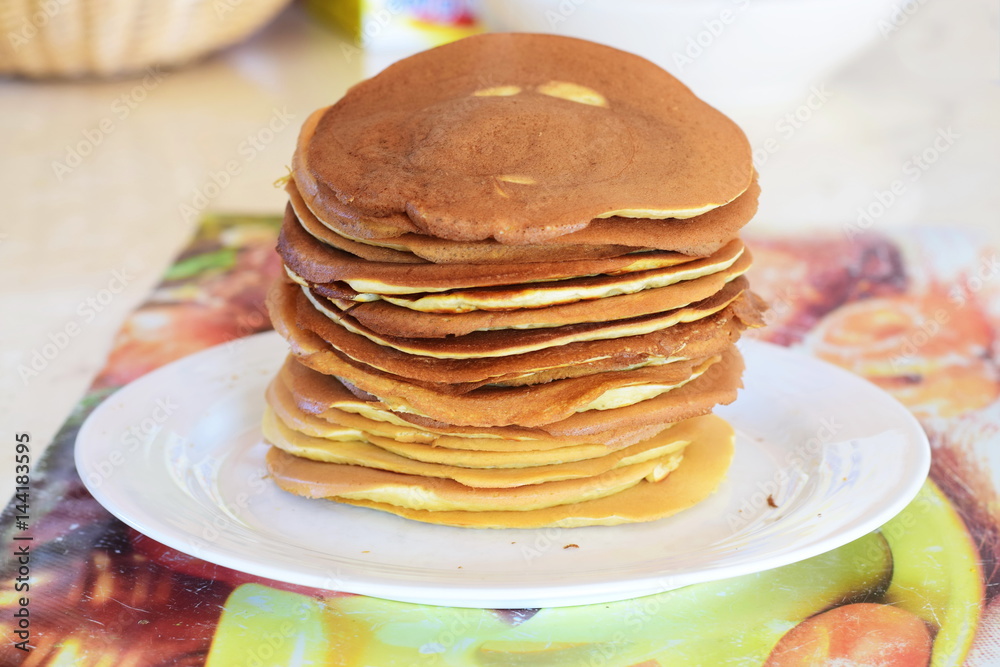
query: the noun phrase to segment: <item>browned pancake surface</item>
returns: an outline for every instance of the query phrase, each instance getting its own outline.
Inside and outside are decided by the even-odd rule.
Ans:
[[[645,335],[570,343],[521,354],[490,358],[448,359],[415,355],[381,345],[348,330],[316,311],[297,285],[278,282],[272,289],[268,300],[271,317],[277,327],[294,345],[295,354],[304,364],[322,373],[333,373],[332,367],[323,362],[328,355],[348,358],[393,374],[424,381],[460,383],[481,382],[512,383],[529,376],[538,382],[607,370],[625,369],[645,362],[651,358],[691,358],[717,354],[736,340],[745,326],[758,326],[759,312],[752,306],[744,307],[749,296],[743,296],[719,312],[693,322],[677,324]],[[309,332],[318,335],[321,341],[308,337]]]
[[[336,493],[353,487],[341,483],[341,471],[300,462],[272,450],[267,457],[271,475],[279,486],[290,492],[311,497],[325,497],[339,502],[382,510],[415,520],[452,526],[486,528],[535,528],[547,526],[575,527],[649,521],[669,516],[701,502],[715,490],[724,477],[733,455],[733,431],[722,419],[712,418],[712,422],[706,425],[700,438],[695,439],[685,450],[679,466],[659,482],[642,481],[622,491],[601,498],[522,511],[503,509],[501,503],[490,509],[482,511],[445,510],[433,511],[368,500],[343,498]],[[421,489],[421,481],[417,479],[412,481],[416,489]],[[399,480],[384,480],[391,483]]]
[[[431,262],[449,264],[491,264],[558,261],[612,257],[642,249],[618,244],[559,244],[505,245],[491,240],[465,243],[416,234],[403,234],[398,237],[363,241],[369,235],[358,232],[362,222],[353,217],[351,224],[337,224],[344,219],[339,216],[332,220],[320,221],[308,206],[292,180],[286,188],[295,214],[304,228],[318,240],[350,253],[373,261],[409,263]],[[736,201],[724,208],[736,205]],[[326,214],[331,213],[327,206]]]
[[[329,283],[337,281],[371,281],[404,288],[409,292],[417,292],[497,285],[507,285],[649,269],[655,266],[668,266],[690,261],[692,257],[667,251],[651,251],[598,259],[584,259],[559,262],[538,262],[514,264],[490,265],[486,269],[481,265],[382,262],[370,261],[323,243],[306,232],[290,208],[286,212],[278,243],[278,251],[287,266],[310,283]]]
[[[417,338],[382,334],[365,327],[348,313],[330,311],[323,316],[381,345],[414,355],[442,358],[461,359],[492,358],[522,354],[578,342],[604,340],[641,335],[673,327],[686,322],[694,322],[721,311],[734,302],[745,292],[746,280],[741,277],[725,285],[722,290],[703,300],[674,310],[607,322],[592,322],[537,329],[504,329],[493,331],[476,331],[464,335],[439,338]]]
[[[406,213],[416,232],[463,241],[493,238],[506,242],[534,243],[584,228],[594,219],[618,210],[697,211],[722,206],[744,193],[753,177],[749,145],[744,135],[730,120],[701,101],[673,77],[645,59],[597,44],[548,35],[492,34],[468,38],[403,60],[355,87],[321,116],[305,154],[296,156],[295,177],[312,205],[322,208],[323,196],[347,203],[369,217]],[[565,84],[594,91],[597,103],[581,103],[580,98],[553,91]],[[494,95],[488,91],[506,86],[516,94]],[[483,62],[490,63],[488,81],[483,82]]]
[[[541,308],[497,311],[480,310],[462,313],[431,313],[411,310],[382,300],[358,303],[341,301],[332,302],[314,292],[310,295],[328,314],[333,313],[336,319],[348,315],[368,330],[385,335],[409,338],[442,338],[466,335],[481,331],[542,329],[589,323],[618,321],[676,309],[709,299],[749,268],[751,261],[749,255],[743,255],[733,266],[713,274],[663,287],[603,298],[578,301]]]
[[[419,234],[399,232],[397,236],[379,237],[377,231],[393,223],[401,229],[408,228],[409,220],[404,213],[375,220],[368,219],[340,203],[325,208],[326,219],[318,220],[293,182],[287,188],[304,224],[314,236],[348,252],[367,257],[360,245],[385,246],[405,253],[398,255],[383,255],[375,261],[413,261],[406,253],[434,263],[455,264],[488,264],[534,262],[609,257],[645,248],[673,251],[692,256],[706,256],[716,251],[736,235],[756,214],[760,189],[755,175],[750,187],[734,201],[696,217],[687,219],[648,220],[617,217],[593,220],[586,228],[539,244],[509,245],[492,240],[461,242]],[[302,129],[305,134],[314,120],[310,119]]]

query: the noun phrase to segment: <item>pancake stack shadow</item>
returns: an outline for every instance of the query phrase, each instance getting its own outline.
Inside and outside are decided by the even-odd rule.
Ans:
[[[490,528],[601,525],[653,520],[684,510],[710,495],[724,477],[732,456],[733,431],[710,410],[736,398],[743,366],[735,344],[744,328],[761,325],[761,306],[743,276],[752,261],[737,232],[754,216],[759,192],[746,139],[736,126],[650,62],[614,49],[568,38],[514,34],[477,36],[419,54],[354,87],[336,105],[314,113],[301,130],[288,189],[290,199],[278,245],[287,275],[269,294],[270,318],[292,351],[268,390],[264,428],[270,476],[280,487],[295,494],[372,508],[431,523]]]

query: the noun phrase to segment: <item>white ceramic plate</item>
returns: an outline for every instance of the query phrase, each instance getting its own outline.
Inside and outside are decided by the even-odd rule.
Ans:
[[[879,527],[912,500],[928,473],[931,452],[920,426],[900,404],[868,383],[840,369],[792,351],[752,341],[740,343],[746,360],[745,389],[734,404],[718,410],[738,430],[737,453],[727,479],[709,500],[674,517],[652,523],[610,527],[522,530],[477,530],[428,525],[372,510],[294,496],[277,489],[264,476],[264,452],[258,427],[265,386],[283,360],[287,344],[271,332],[212,348],[159,369],[110,396],[86,421],[76,442],[76,464],[91,493],[120,520],[162,543],[205,560],[253,574],[297,584],[412,602],[453,606],[507,608],[561,606],[604,602],[655,593],[686,585],[756,572],[801,560],[838,547]]]

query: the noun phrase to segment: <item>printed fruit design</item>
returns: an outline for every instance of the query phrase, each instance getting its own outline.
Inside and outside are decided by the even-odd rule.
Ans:
[[[971,645],[982,609],[984,590],[979,554],[962,520],[944,494],[931,482],[927,482],[909,506],[880,530],[892,549],[894,564],[893,577],[885,596],[886,603],[915,614],[930,626],[934,633],[932,667],[962,664]]]
[[[792,565],[751,575],[697,585],[618,603],[514,612],[436,607],[393,602],[360,596],[317,598],[255,584],[240,585],[229,597],[210,652],[209,666],[256,664],[377,665],[384,667],[419,665],[537,666],[572,666],[584,664],[689,666],[715,664],[766,665],[836,664],[836,660],[854,658],[855,664],[904,665],[959,666],[967,653],[980,611],[983,592],[977,554],[961,519],[935,485],[928,483],[910,506],[880,530],[833,551]],[[881,662],[869,662],[879,646]]]
[[[949,292],[942,286],[935,285],[920,294],[869,299],[848,304],[828,315],[807,337],[806,344],[815,355],[860,374],[884,389],[906,405],[921,419],[937,417],[949,418],[984,407],[1000,397],[1000,383],[996,366],[989,354],[993,336],[991,324],[983,311],[971,306],[961,292]]]
[[[909,667],[929,664],[933,667],[961,665],[969,651],[982,608],[983,588],[979,557],[964,524],[947,499],[932,482],[927,482],[907,508],[879,530],[893,551],[893,576],[879,604],[855,604],[836,608],[808,619],[784,636],[767,662],[768,667],[809,664],[854,664]]]
[[[209,667],[249,663],[251,656],[272,655],[263,664],[309,664],[291,661],[307,654],[316,664],[400,666],[423,665],[582,665],[598,659],[607,665],[632,665],[653,659],[674,666],[720,664],[738,658],[746,664],[762,664],[782,635],[805,619],[832,606],[877,595],[889,585],[893,565],[887,541],[873,533],[833,551],[796,564],[751,575],[687,587],[639,599],[607,604],[543,609],[525,619],[489,610],[431,607],[356,596],[323,600],[247,583],[235,590],[228,600],[210,654]],[[300,642],[279,632],[284,623],[309,633],[309,642]]]
[[[927,665],[931,655],[931,638],[927,626],[917,615],[889,605],[870,603],[858,603],[835,608],[806,620],[784,636],[766,663],[766,667],[798,667],[802,665],[877,665],[881,667],[910,667]]]
[[[783,345],[795,345],[801,342],[821,319],[845,305],[875,298],[890,297],[903,293],[907,285],[902,256],[893,242],[875,235],[866,235],[852,241],[841,237],[824,237],[808,240],[803,239],[755,238],[749,243],[754,256],[754,265],[749,273],[754,289],[771,307],[766,316],[768,327],[752,332],[756,337]]]

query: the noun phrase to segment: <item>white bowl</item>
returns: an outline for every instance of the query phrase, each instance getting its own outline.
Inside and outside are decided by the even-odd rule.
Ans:
[[[682,80],[700,96],[716,105],[784,102],[809,94],[810,86],[821,84],[826,77],[888,31],[886,21],[907,2],[918,7],[917,0],[479,0],[479,12],[491,30],[552,33],[589,39],[635,53],[660,65]]]

